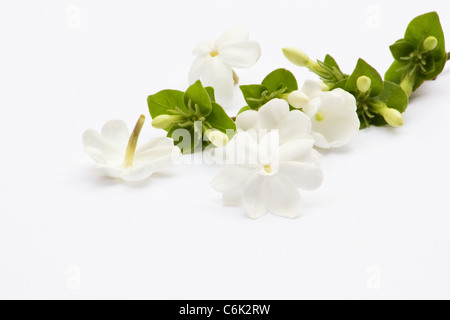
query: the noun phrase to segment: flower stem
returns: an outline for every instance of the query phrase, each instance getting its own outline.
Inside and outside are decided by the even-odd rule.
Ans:
[[[400,84],[400,87],[404,90],[409,98],[414,90],[415,76],[415,72],[411,73],[409,71],[403,80]]]
[[[140,134],[141,134],[142,129],[145,122],[145,116],[141,115],[137,122],[132,134],[129,140],[127,148],[125,157],[124,164],[125,167],[129,167],[133,166],[136,149]]]
[[[238,84],[240,80],[235,71],[233,70],[232,69],[233,73],[233,78],[235,86],[236,85]]]

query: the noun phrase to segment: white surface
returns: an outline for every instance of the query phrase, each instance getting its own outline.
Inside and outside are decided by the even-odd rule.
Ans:
[[[450,211],[448,207],[450,112],[450,72],[448,68],[435,83],[427,83],[417,92],[405,116],[405,126],[399,129],[373,128],[364,131],[345,149],[327,154],[324,163],[326,182],[320,190],[303,194],[306,205],[303,218],[293,221],[271,216],[255,221],[248,219],[242,209],[222,207],[220,195],[207,185],[220,168],[201,166],[179,166],[168,174],[138,185],[130,185],[101,178],[81,146],[81,135],[88,127],[99,129],[110,118],[123,118],[132,126],[141,112],[147,115],[146,96],[165,88],[186,89],[188,71],[192,61],[191,49],[200,41],[217,36],[229,27],[239,24],[249,29],[252,38],[261,42],[263,57],[254,69],[239,71],[243,83],[259,83],[267,73],[279,67],[288,67],[301,79],[312,75],[289,64],[281,55],[281,48],[288,45],[299,46],[318,59],[330,51],[349,73],[360,55],[383,72],[392,61],[387,46],[402,36],[408,22],[417,15],[438,9],[446,35],[450,38],[450,9],[445,1],[282,1],[65,1],[50,1],[2,1],[0,5],[0,225],[0,298],[175,298],[188,299],[405,298],[450,298]],[[145,137],[163,134],[146,126]]]

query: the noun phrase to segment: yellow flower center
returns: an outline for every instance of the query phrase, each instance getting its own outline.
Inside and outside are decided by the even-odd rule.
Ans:
[[[325,118],[322,112],[318,112],[315,116],[316,120],[320,122],[324,121]]]
[[[271,174],[273,171],[271,165],[265,165],[264,167],[264,171],[269,174]]]
[[[213,58],[218,56],[219,54],[220,53],[216,50],[212,51],[210,54],[212,58],[213,56]]]

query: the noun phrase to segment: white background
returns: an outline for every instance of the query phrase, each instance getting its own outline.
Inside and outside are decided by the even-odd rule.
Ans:
[[[450,71],[448,67],[436,82],[424,85],[415,95],[405,116],[405,126],[399,129],[373,128],[364,131],[346,148],[324,154],[325,183],[320,190],[303,193],[305,205],[304,216],[294,222],[269,215],[258,221],[249,220],[242,209],[222,207],[220,196],[208,184],[220,168],[183,165],[141,184],[125,184],[104,178],[96,171],[90,158],[82,152],[81,135],[86,128],[100,129],[107,120],[120,117],[132,126],[141,113],[148,115],[146,97],[164,88],[186,89],[188,71],[193,60],[191,51],[197,42],[216,37],[231,26],[239,25],[248,28],[252,38],[261,42],[263,53],[260,61],[253,69],[238,71],[243,84],[259,83],[266,74],[278,67],[291,68],[301,81],[315,76],[289,64],[280,53],[283,46],[301,47],[313,57],[321,58],[328,52],[334,55],[346,72],[351,72],[360,56],[384,73],[392,61],[388,46],[402,36],[409,21],[417,15],[434,10],[439,12],[446,35],[450,38],[450,8],[446,1],[287,1],[197,0],[183,1],[17,1],[7,0],[0,3],[0,298],[60,298],[243,299],[358,298],[362,299],[401,298],[450,298],[450,218],[449,201]],[[163,134],[147,125],[144,134],[146,138]],[[240,99],[235,99],[234,108],[244,106]]]

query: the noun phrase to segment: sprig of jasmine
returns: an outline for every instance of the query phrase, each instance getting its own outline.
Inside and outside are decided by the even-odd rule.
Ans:
[[[169,137],[177,136],[177,130],[181,129],[189,134],[190,141],[180,140],[177,144],[184,153],[192,152],[197,148],[201,149],[211,144],[220,147],[226,144],[230,137],[227,136],[227,131],[234,131],[236,128],[234,121],[229,117],[221,106],[215,102],[214,89],[209,87],[204,88],[200,80],[189,87],[185,93],[177,90],[164,90],[148,97],[148,104],[150,113],[153,119],[152,125],[156,128],[166,130]],[[182,138],[187,138],[183,134]]]

